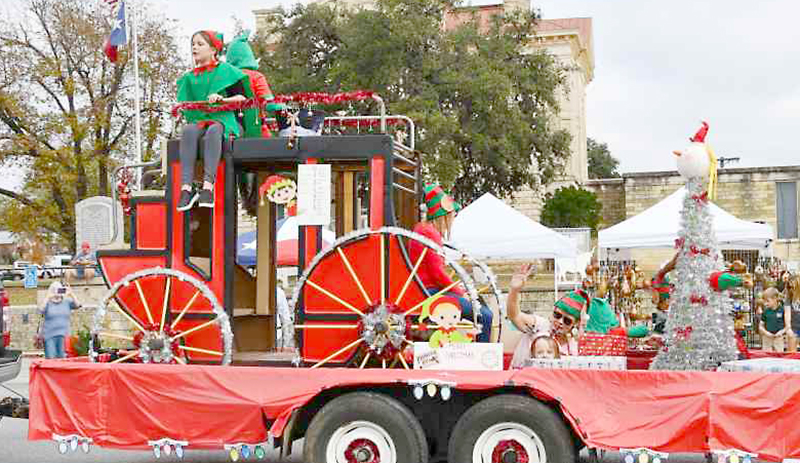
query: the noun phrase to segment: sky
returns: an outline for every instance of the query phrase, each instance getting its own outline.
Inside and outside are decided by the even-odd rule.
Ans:
[[[800,0],[670,0],[533,0],[533,6],[540,9],[544,18],[592,17],[595,63],[594,79],[587,88],[587,135],[597,141],[607,143],[611,152],[620,162],[621,172],[674,170],[673,149],[683,149],[702,120],[707,120],[711,128],[707,140],[719,156],[742,158],[736,167],[800,164],[800,151],[792,135],[800,128],[800,34],[798,24]],[[254,28],[253,10],[295,3],[277,0],[149,0],[165,16],[176,20],[179,34],[186,37],[185,55],[188,59],[188,35],[201,29],[221,30],[230,38],[237,18],[247,27]],[[0,175],[0,186],[7,183],[7,175]],[[492,0],[473,0],[475,4]]]

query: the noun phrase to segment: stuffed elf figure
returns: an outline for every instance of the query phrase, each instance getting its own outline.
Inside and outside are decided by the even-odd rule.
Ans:
[[[715,272],[712,272],[709,278],[709,283],[712,289],[719,292],[737,288],[743,286],[752,287],[752,280],[747,278],[747,276],[738,274],[728,271],[719,271]]]
[[[242,71],[249,77],[254,96],[258,99],[258,105],[259,117],[262,122],[260,136],[266,138],[270,138],[271,134],[267,125],[264,121],[267,113],[285,109],[285,105],[274,103],[275,98],[273,94],[266,78],[262,73],[258,71],[259,65],[248,42],[250,31],[242,31],[228,46],[226,56],[226,61]],[[247,136],[259,136],[255,134],[247,134]]]
[[[596,298],[591,299],[587,314],[588,319],[584,328],[584,332],[603,334],[613,334],[622,335],[633,338],[641,338],[646,337],[649,333],[647,326],[641,325],[634,326],[626,329],[620,327],[620,323],[615,314],[613,309],[606,299]]]

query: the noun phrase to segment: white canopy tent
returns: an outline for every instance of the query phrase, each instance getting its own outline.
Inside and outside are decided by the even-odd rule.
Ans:
[[[639,214],[631,218],[599,232],[598,247],[608,249],[645,248],[672,248],[677,238],[681,220],[680,216],[686,191],[684,186],[671,195]],[[746,221],[738,218],[709,201],[710,212],[714,219],[714,227],[718,243],[721,249],[740,249],[763,250],[768,249],[773,237],[773,231],[770,225]]]
[[[529,260],[541,258],[575,257],[578,253],[574,243],[566,237],[534,221],[511,207],[490,193],[486,193],[458,213],[451,227],[450,242],[474,257],[484,259]]]

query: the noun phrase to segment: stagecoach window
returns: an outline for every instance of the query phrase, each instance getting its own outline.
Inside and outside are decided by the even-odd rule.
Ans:
[[[206,280],[210,280],[212,276],[213,242],[213,208],[196,207],[184,214],[184,247],[185,264],[203,276]]]
[[[359,172],[356,176],[357,202],[356,209],[358,212],[358,222],[356,228],[359,229],[365,228],[369,226],[369,207],[370,203],[369,198],[369,172]]]

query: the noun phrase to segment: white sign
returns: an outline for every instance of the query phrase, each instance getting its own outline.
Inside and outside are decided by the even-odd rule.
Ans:
[[[476,370],[499,371],[503,369],[503,345],[499,343],[455,343],[446,345],[440,348],[432,348],[428,342],[414,342],[414,369],[455,370]]]
[[[109,244],[114,234],[114,213],[112,208],[116,208],[116,236],[114,244],[119,245],[122,241],[124,227],[123,222],[123,213],[120,203],[114,204],[111,198],[103,196],[94,196],[81,201],[75,204],[76,230],[76,249],[80,249],[83,242],[88,242],[93,250]]]
[[[565,369],[592,370],[615,370],[619,371],[627,369],[627,357],[617,356],[571,356],[569,357],[563,357],[559,359],[528,359],[525,364],[525,368]]]
[[[298,180],[297,219],[299,225],[329,225],[331,218],[331,166],[326,164],[307,164],[298,166]]]

